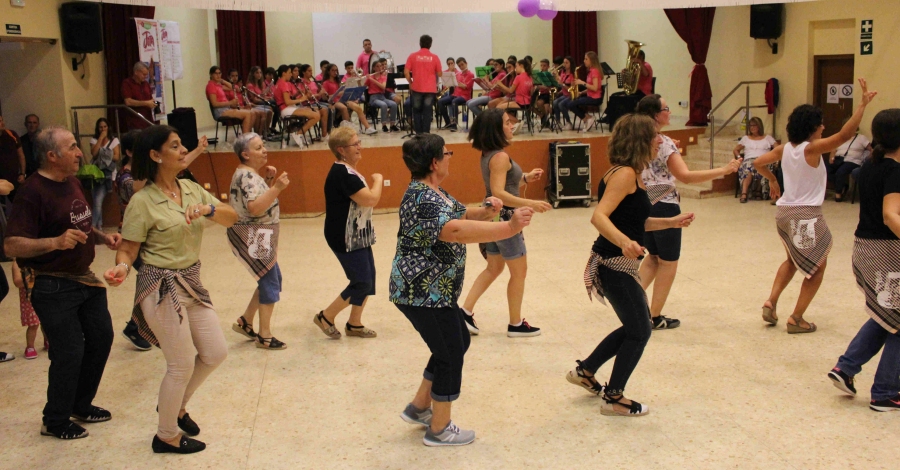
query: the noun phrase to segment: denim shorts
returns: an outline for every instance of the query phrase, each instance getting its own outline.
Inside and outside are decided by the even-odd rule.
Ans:
[[[512,237],[494,242],[485,243],[485,249],[488,254],[493,255],[502,255],[503,259],[508,261],[520,258],[528,253],[527,252],[522,233],[520,232]]]
[[[280,293],[282,289],[282,275],[277,261],[274,266],[262,277],[258,280],[259,298],[259,304],[274,304],[280,300]]]
[[[225,107],[213,107],[212,110],[213,117],[217,120],[221,118],[226,111],[231,108]]]

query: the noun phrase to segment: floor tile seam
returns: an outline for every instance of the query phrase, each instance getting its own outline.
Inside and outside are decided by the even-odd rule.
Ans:
[[[266,379],[269,355],[265,354],[264,366],[259,385],[256,404],[253,411],[254,414],[251,429],[251,434],[247,451],[246,458],[245,469],[251,469],[250,460],[253,449],[253,443],[255,435],[256,425],[259,414],[259,406],[261,401],[262,389]]]

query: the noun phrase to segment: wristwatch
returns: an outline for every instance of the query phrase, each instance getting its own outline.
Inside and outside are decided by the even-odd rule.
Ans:
[[[215,205],[209,204],[210,208],[210,213],[205,215],[205,217],[210,218],[214,216],[216,210],[216,206]]]

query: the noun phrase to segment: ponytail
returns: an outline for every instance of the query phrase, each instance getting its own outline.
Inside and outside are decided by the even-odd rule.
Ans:
[[[875,144],[873,147],[872,157],[874,162],[880,162],[884,157],[886,153],[884,147],[880,144]]]
[[[873,139],[873,148],[872,157],[874,162],[880,162],[888,153],[892,153],[900,149],[900,109],[896,108],[881,110],[873,119],[871,127]]]

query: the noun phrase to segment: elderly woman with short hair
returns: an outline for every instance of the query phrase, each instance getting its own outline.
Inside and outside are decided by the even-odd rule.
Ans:
[[[375,265],[371,246],[376,242],[371,220],[373,207],[380,201],[383,185],[383,176],[377,173],[371,175],[373,182],[370,189],[365,178],[358,170],[358,164],[361,160],[361,140],[353,127],[341,127],[334,130],[329,141],[329,147],[337,160],[333,164],[326,178],[324,189],[326,208],[324,233],[326,241],[343,268],[349,284],[329,306],[314,316],[314,323],[331,339],[339,339],[342,335],[334,326],[336,316],[347,307],[351,306],[350,316],[345,326],[345,335],[366,338],[376,338],[376,332],[362,325],[361,316],[368,297],[375,294]]]
[[[392,264],[388,297],[414,326],[430,349],[432,354],[424,370],[423,379],[413,400],[400,415],[407,423],[427,426],[423,441],[426,446],[466,445],[474,441],[475,431],[459,429],[451,420],[451,404],[460,394],[463,360],[470,342],[463,311],[457,303],[463,285],[466,255],[465,243],[484,243],[511,238],[529,224],[534,210],[529,207],[517,208],[508,222],[487,222],[499,214],[503,202],[495,197],[486,198],[485,207],[468,209],[439,186],[448,175],[452,153],[444,147],[444,140],[434,133],[415,136],[403,145],[403,159],[410,171],[412,179],[401,201],[397,251]]]
[[[245,133],[234,141],[234,150],[241,163],[234,172],[230,189],[230,200],[238,216],[237,222],[226,231],[233,253],[244,267],[248,269],[258,283],[244,314],[231,326],[233,330],[254,341],[257,348],[278,350],[285,349],[287,345],[273,337],[270,324],[275,305],[280,299],[282,276],[277,260],[277,251],[279,235],[279,217],[280,213],[278,196],[290,183],[287,173],[283,172],[276,178],[276,167],[267,166],[267,151],[261,137],[255,133]],[[254,332],[252,326],[257,310],[260,316],[260,332]]]

